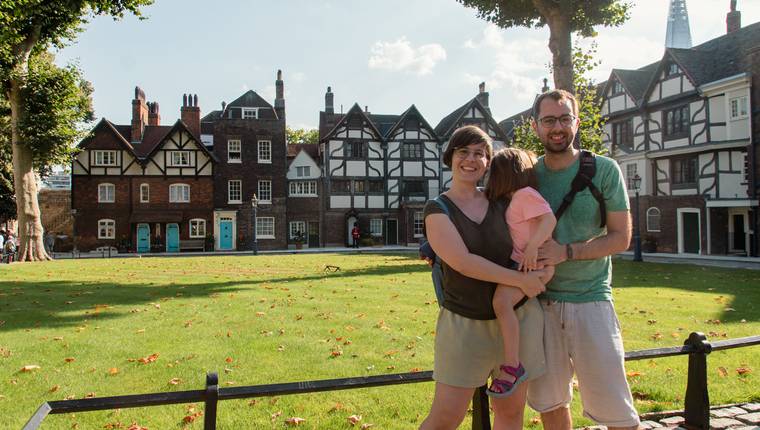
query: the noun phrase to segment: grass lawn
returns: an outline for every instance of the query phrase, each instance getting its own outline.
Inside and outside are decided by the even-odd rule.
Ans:
[[[273,256],[70,260],[38,264],[16,264],[0,268],[0,418],[3,428],[20,428],[44,400],[202,389],[206,371],[219,371],[221,387],[335,378],[432,369],[436,306],[428,269],[410,254],[302,255]],[[680,345],[692,330],[709,333],[712,340],[760,334],[760,272],[616,261],[614,275],[616,305],[624,333],[626,350]],[[288,417],[304,417],[303,428],[352,428],[346,417],[361,414],[361,422],[382,429],[415,429],[427,413],[434,393],[432,383],[220,402],[219,429],[283,428]],[[133,422],[151,429],[203,428],[202,417],[185,423],[203,409],[203,403],[49,416],[42,428],[127,428]],[[686,387],[686,356],[628,363],[629,378],[640,412],[681,408]],[[708,359],[711,403],[715,404],[760,400],[760,346],[712,353]],[[577,400],[573,407],[576,426],[587,424]],[[325,264],[341,266],[336,273],[323,272]],[[526,413],[526,425],[536,426],[533,412]]]

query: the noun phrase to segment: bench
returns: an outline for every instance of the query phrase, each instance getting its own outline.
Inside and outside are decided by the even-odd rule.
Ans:
[[[191,239],[187,240],[180,240],[179,247],[180,251],[187,250],[194,250],[205,251],[205,239]]]

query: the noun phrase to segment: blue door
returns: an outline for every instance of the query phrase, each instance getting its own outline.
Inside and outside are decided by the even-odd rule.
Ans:
[[[179,229],[178,224],[167,224],[166,231],[166,252],[179,252]]]
[[[150,252],[150,227],[146,224],[138,224],[137,229],[137,249],[136,249],[138,253],[145,253]]]
[[[233,245],[232,234],[232,228],[233,224],[231,220],[220,220],[220,228],[219,249],[224,250],[231,250]]]

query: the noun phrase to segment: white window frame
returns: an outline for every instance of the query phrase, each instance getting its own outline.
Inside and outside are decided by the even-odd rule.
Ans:
[[[242,145],[240,139],[230,139],[227,141],[228,163],[242,163]],[[233,158],[232,154],[237,154],[237,156]]]
[[[171,184],[169,187],[169,203],[190,203],[190,184],[178,183],[176,184]],[[176,189],[178,191],[172,191]]]
[[[258,119],[258,108],[254,108],[244,107],[242,108],[241,109],[241,118],[244,119]]]
[[[289,196],[296,197],[318,197],[316,181],[291,181],[289,184]]]
[[[99,219],[98,222],[98,239],[115,239],[115,221],[112,219]],[[102,229],[105,229],[105,234],[101,234],[103,233]]]
[[[140,203],[149,203],[150,199],[149,194],[150,196],[150,188],[149,184],[145,183],[141,183],[143,184],[140,184]]]
[[[228,180],[228,203],[237,204],[242,203],[242,180]],[[237,199],[233,198],[234,197],[233,193],[234,189],[233,185],[237,185]]]
[[[275,239],[275,217],[256,217],[256,235],[257,239]]]
[[[272,180],[259,180],[257,188],[258,190],[257,196],[258,196],[260,204],[272,204]]]
[[[745,96],[734,97],[729,100],[729,116],[731,120],[736,120],[743,119],[748,117],[748,98],[745,94]],[[736,115],[735,113],[734,106],[736,107]]]
[[[93,166],[117,166],[117,150],[95,150],[94,155]]]
[[[633,181],[638,172],[638,163],[626,163],[626,185],[628,190],[634,190],[634,186]]]
[[[421,211],[415,211],[413,217],[413,238],[420,238],[424,236],[424,216],[423,218],[424,213]]]
[[[272,164],[272,145],[270,140],[259,140],[257,143],[258,163],[263,164]]]
[[[661,232],[661,222],[662,218],[660,209],[656,207],[649,207],[646,212],[646,227],[648,232]],[[654,218],[652,217],[657,217],[657,223],[658,225],[656,230],[651,224],[650,218]],[[656,214],[654,213],[656,210]]]
[[[98,203],[115,203],[115,185],[111,183],[100,183],[98,186]]]
[[[169,167],[190,167],[191,165],[190,155],[190,151],[182,150],[175,151],[169,151]],[[175,155],[177,157],[175,160]]]
[[[190,220],[188,224],[189,226],[189,238],[205,238],[206,234],[206,220],[199,218],[195,218]],[[195,234],[193,231],[195,225]]]
[[[296,234],[299,230],[304,240],[306,236],[306,221],[291,221],[289,224],[289,238],[292,240],[296,238]]]
[[[370,235],[373,237],[382,237],[383,235],[383,220],[380,218],[374,218],[370,219]]]

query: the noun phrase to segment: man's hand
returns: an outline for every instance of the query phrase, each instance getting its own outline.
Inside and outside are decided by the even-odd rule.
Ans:
[[[567,260],[566,250],[565,246],[558,243],[553,239],[549,239],[538,249],[538,262],[543,265],[550,265],[554,266]]]
[[[540,294],[545,291],[545,285],[541,281],[540,277],[544,275],[543,270],[538,270],[523,274],[523,280],[522,285],[519,286],[525,295],[530,298],[534,297]]]
[[[523,260],[520,265],[519,270],[526,272],[534,270],[537,268],[538,250],[536,246],[528,243],[524,251]]]

